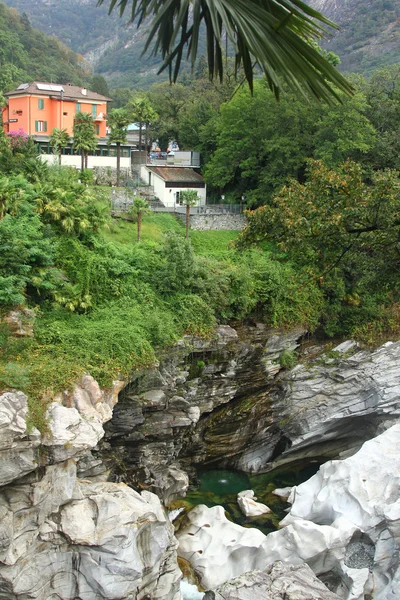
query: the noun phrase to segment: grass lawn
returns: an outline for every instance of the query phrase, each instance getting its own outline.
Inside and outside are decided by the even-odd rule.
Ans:
[[[189,236],[196,254],[211,256],[222,256],[230,252],[229,243],[237,239],[238,231],[201,231],[191,230]],[[164,213],[154,213],[143,217],[141,240],[161,243],[165,234],[172,231],[179,233],[184,234],[185,230],[183,221],[181,221],[172,214]],[[110,242],[125,244],[133,244],[137,243],[137,228],[136,223],[120,218],[114,218],[111,223],[110,228],[104,230],[103,234],[105,239]]]
[[[232,244],[238,237],[238,231],[228,230],[205,231],[191,230],[189,236],[196,254],[201,255],[217,257],[222,257],[225,255],[230,253]]]

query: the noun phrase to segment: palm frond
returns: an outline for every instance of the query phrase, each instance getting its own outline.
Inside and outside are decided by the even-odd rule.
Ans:
[[[169,69],[171,79],[176,81],[184,54],[194,67],[198,51],[198,44],[201,24],[205,24],[209,74],[211,78],[222,78],[224,70],[223,57],[223,45],[228,39],[235,52],[237,73],[242,67],[251,89],[256,67],[263,71],[272,90],[277,94],[284,83],[305,96],[312,96],[325,101],[339,100],[339,91],[349,94],[353,91],[347,80],[308,42],[324,37],[336,24],[300,0],[97,0],[99,5],[110,1],[109,13],[117,6],[121,16],[130,4],[130,19],[141,25],[145,19],[152,17],[147,34],[145,52],[151,48],[153,54],[160,53],[164,61],[160,70]]]

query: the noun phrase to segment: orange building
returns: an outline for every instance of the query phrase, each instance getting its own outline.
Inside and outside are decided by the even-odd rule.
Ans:
[[[18,88],[5,94],[8,99],[8,104],[3,110],[3,127],[5,132],[21,129],[26,133],[32,136],[38,142],[46,140],[54,128],[66,129],[71,137],[73,133],[73,121],[77,112],[86,112],[93,116],[97,137],[106,137],[107,103],[112,99],[78,86],[34,82],[21,84]]]

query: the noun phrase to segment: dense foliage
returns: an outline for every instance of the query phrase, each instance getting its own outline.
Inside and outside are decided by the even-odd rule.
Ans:
[[[283,187],[270,204],[248,212],[248,225],[239,237],[238,244],[242,248],[268,241],[277,252],[282,252],[307,275],[309,281],[315,281],[324,297],[324,306],[321,315],[321,321],[327,334],[356,333],[358,328],[368,325],[373,320],[379,321],[396,304],[400,290],[400,182],[398,172],[386,170],[376,174],[367,184],[363,179],[361,166],[349,161],[331,170],[320,161],[312,161],[309,165],[305,184],[293,181]]]
[[[193,236],[197,252],[184,235],[184,228],[169,214],[165,235],[147,237],[136,243],[135,224],[124,222],[121,227],[129,226],[127,243],[119,244],[119,226],[109,222],[109,197],[103,197],[101,189],[88,187],[79,180],[80,173],[63,166],[45,166],[40,160],[11,147],[8,141],[8,151],[13,160],[0,165],[0,197],[1,207],[0,230],[0,312],[5,315],[11,308],[32,307],[37,314],[34,338],[20,340],[11,336],[4,324],[0,329],[0,388],[18,386],[29,394],[33,422],[40,424],[46,400],[51,394],[68,386],[83,372],[90,371],[104,386],[133,368],[139,368],[153,363],[157,352],[177,340],[183,333],[211,336],[216,323],[249,317],[263,319],[275,326],[288,326],[301,323],[312,329],[317,326],[322,296],[317,287],[289,264],[271,258],[270,254],[255,250],[239,253],[209,235]],[[149,219],[150,230],[158,220],[150,214]],[[205,247],[202,240],[209,240]]]
[[[4,4],[0,2],[0,91],[9,91],[21,82],[34,80],[43,81],[55,81],[59,83],[67,83],[80,84],[87,78],[82,59],[54,37],[50,37],[32,27],[25,13],[22,17],[17,11],[9,8]]]

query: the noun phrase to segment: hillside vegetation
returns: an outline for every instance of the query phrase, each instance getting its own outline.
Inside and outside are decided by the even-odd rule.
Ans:
[[[95,1],[86,1],[72,0],[66,4],[63,0],[53,0],[49,2],[42,0],[6,0],[6,4],[15,8],[21,13],[26,13],[33,25],[49,35],[54,35],[76,52],[82,54],[91,64],[96,71],[106,77],[111,88],[123,87],[147,89],[150,85],[167,77],[166,73],[160,77],[156,75],[162,61],[157,57],[141,56],[144,46],[144,26],[138,31],[135,25],[127,25],[127,18],[120,19],[116,11],[108,17],[108,4],[98,7]],[[342,62],[339,67],[342,71],[369,74],[375,69],[400,62],[399,27],[400,0],[354,0],[350,3],[346,0],[310,0],[310,4],[338,23],[341,28],[322,45],[340,56]],[[199,55],[205,52],[205,39],[199,39]]]
[[[11,147],[3,136],[0,169],[0,309],[3,316],[12,308],[32,307],[36,315],[33,338],[15,338],[4,322],[0,329],[0,389],[19,388],[29,395],[31,422],[44,428],[44,411],[48,401],[88,371],[104,386],[134,370],[153,364],[160,352],[185,334],[212,337],[216,324],[248,319],[265,322],[268,326],[289,328],[298,325],[332,335],[356,335],[367,340],[386,331],[396,332],[398,276],[398,241],[399,181],[396,173],[384,173],[375,181],[364,184],[359,167],[348,164],[331,170],[319,164],[310,167],[309,184],[284,187],[273,203],[249,214],[249,226],[238,239],[235,232],[191,232],[189,240],[185,240],[182,225],[170,215],[144,217],[142,242],[136,242],[136,223],[109,219],[109,195],[103,188],[85,187],[75,169],[44,165],[37,157],[29,139]]]
[[[334,1],[328,0],[312,0],[310,4],[321,10],[337,22],[340,26],[340,30],[325,43],[324,47],[335,52],[341,59],[340,70],[348,72],[356,72],[369,75],[376,69],[391,65],[400,62],[400,0],[353,0],[349,2],[345,0]]]
[[[8,91],[21,82],[36,80],[63,83],[81,84],[88,77],[83,61],[78,55],[54,37],[51,37],[32,27],[26,15],[21,15],[14,9],[8,8],[5,4],[0,2],[0,91]]]

